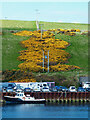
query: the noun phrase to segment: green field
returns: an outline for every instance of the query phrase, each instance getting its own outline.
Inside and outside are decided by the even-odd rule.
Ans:
[[[29,37],[16,36],[11,33],[10,31],[14,30],[14,31],[29,30],[36,30],[36,28],[35,21],[25,21],[7,20],[2,20],[2,33],[3,31],[2,40],[2,70],[6,70],[7,69],[11,70],[14,69],[18,69],[18,66],[21,62],[17,60],[17,58],[19,55],[19,53],[18,52],[24,49],[25,49],[20,46],[19,42],[23,40],[27,40]],[[66,64],[73,65],[75,65],[81,67],[81,69],[76,71],[76,70],[66,72],[50,73],[45,73],[43,74],[48,74],[50,76],[56,74],[60,74],[64,75],[68,77],[69,76],[76,76],[81,75],[87,76],[88,74],[88,36],[86,35],[82,35],[78,34],[75,36],[70,36],[62,34],[59,34],[54,37],[57,38],[70,42],[70,46],[65,49],[67,52],[71,54],[71,58],[67,61],[70,61]],[[43,26],[43,30],[54,29],[58,28],[67,29],[79,29],[83,31],[86,30],[88,30],[88,25],[86,24],[81,24],[69,23],[65,23],[47,22],[39,22],[44,24]],[[36,75],[39,73],[35,73]]]

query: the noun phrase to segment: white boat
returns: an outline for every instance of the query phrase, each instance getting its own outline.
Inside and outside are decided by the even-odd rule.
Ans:
[[[19,92],[14,96],[4,96],[4,98],[7,104],[8,103],[36,103],[34,104],[42,103],[40,104],[45,103],[45,99],[36,99],[33,97],[31,97],[28,93],[25,97],[24,92]]]

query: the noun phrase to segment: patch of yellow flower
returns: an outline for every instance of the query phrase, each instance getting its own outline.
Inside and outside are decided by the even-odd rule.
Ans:
[[[67,32],[64,34],[71,36],[73,36],[77,34],[74,32]]]
[[[13,33],[14,35],[23,36],[30,36],[34,33],[32,31],[28,31],[24,30],[25,31],[16,32],[18,33]]]
[[[41,38],[41,31],[40,30],[36,31],[29,31],[23,30],[25,31],[16,32],[18,33],[13,33],[14,35],[25,36],[32,36],[36,38]],[[49,38],[53,36],[54,36],[54,34],[48,31],[45,31],[44,33],[43,31],[42,38]]]
[[[57,32],[57,34],[61,33],[67,35],[74,36],[75,34],[75,32],[81,32],[80,29],[69,29],[71,30],[67,29],[63,29],[60,28],[56,29],[50,29],[47,31],[43,32],[42,37],[42,38],[46,39],[44,38],[49,38],[55,35],[51,32],[55,32],[53,33]],[[16,32],[18,33],[13,33],[14,35],[25,36],[32,36],[36,38],[41,38],[41,31],[40,30],[36,31],[31,31],[23,30],[25,31]]]
[[[45,49],[44,48],[46,49],[47,47],[49,49],[53,47],[53,48],[60,49],[65,49],[69,44],[69,43],[63,40],[53,38],[49,38],[43,39],[41,41],[41,38],[37,38],[31,37],[30,39],[23,41],[21,41],[21,45],[24,47],[32,49],[33,48]]]
[[[76,69],[80,69],[80,67],[72,65],[67,65],[63,64],[63,65],[59,63],[60,64],[58,64],[54,66],[50,66],[51,71],[66,71]]]
[[[19,63],[18,67],[23,70],[29,70],[34,72],[38,72],[42,71],[42,66],[40,66],[33,62],[25,62],[20,64]]]
[[[54,36],[54,34],[50,32],[55,32],[55,29],[51,29],[53,30],[50,30],[43,32],[42,36],[42,40],[41,37],[41,33],[40,29],[39,31],[32,31],[34,32],[28,31],[30,32],[26,31],[22,31],[15,34],[16,35],[27,36],[25,35],[30,36],[31,34],[31,36],[28,40],[22,41],[20,42],[23,47],[27,48],[27,50],[23,50],[18,53],[20,53],[20,57],[19,55],[18,60],[24,61],[24,63],[19,64],[18,67],[22,70],[27,70],[35,72],[42,72],[43,68],[42,66],[43,62],[43,49],[44,51],[44,55],[47,56],[47,52],[49,49],[49,55],[50,67],[50,71],[65,71],[73,69],[79,69],[79,67],[71,65],[68,65],[62,64],[68,61],[68,58],[70,58],[70,54],[65,51],[66,50],[62,50],[60,49],[65,49],[68,45],[69,47],[69,43],[63,40],[58,39],[54,39],[56,38],[51,36]],[[75,34],[72,29],[72,33],[70,30],[58,29],[58,33],[60,32],[61,34],[61,32],[72,36],[75,35]],[[47,60],[49,59],[44,59],[45,63],[44,69],[47,70]],[[78,29],[77,31],[79,31]]]
[[[47,31],[53,32],[57,32],[57,34],[61,33],[66,35],[73,36],[77,34],[74,32],[81,32],[80,29],[63,29],[59,28],[57,29],[50,29]]]
[[[35,82],[37,81],[33,78],[29,79],[23,79],[11,81],[9,81],[10,83],[17,82]]]
[[[43,51],[38,49],[38,51],[30,50],[24,50],[20,52],[21,56],[18,57],[19,60],[24,61],[38,63],[39,62],[43,62]],[[71,55],[64,50],[58,49],[51,49],[49,53],[49,58],[50,62],[58,62],[56,63],[60,62],[58,63],[63,63],[67,61],[70,56]],[[47,55],[47,51],[46,50],[44,54]]]

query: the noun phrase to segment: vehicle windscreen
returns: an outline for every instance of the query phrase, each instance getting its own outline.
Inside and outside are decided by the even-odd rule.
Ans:
[[[73,89],[75,89],[75,87],[70,88]]]

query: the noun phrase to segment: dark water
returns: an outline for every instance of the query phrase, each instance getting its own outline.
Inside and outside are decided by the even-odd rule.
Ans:
[[[5,104],[1,107],[0,108],[1,110],[2,108],[2,118],[88,118],[88,105],[86,104],[80,104],[82,105],[78,104],[76,105],[70,104],[71,105],[65,104],[59,104],[55,105],[53,104],[47,105],[41,104],[43,105],[39,104],[26,104],[6,105]]]
[[[88,115],[90,111],[89,110],[88,104],[51,104],[47,105],[41,104],[43,105],[39,104],[7,104],[1,105],[0,103],[0,120],[1,120],[1,116],[3,118],[88,118]],[[4,83],[3,86],[6,86],[7,84],[8,83]],[[0,84],[0,90],[1,88],[1,82]]]

